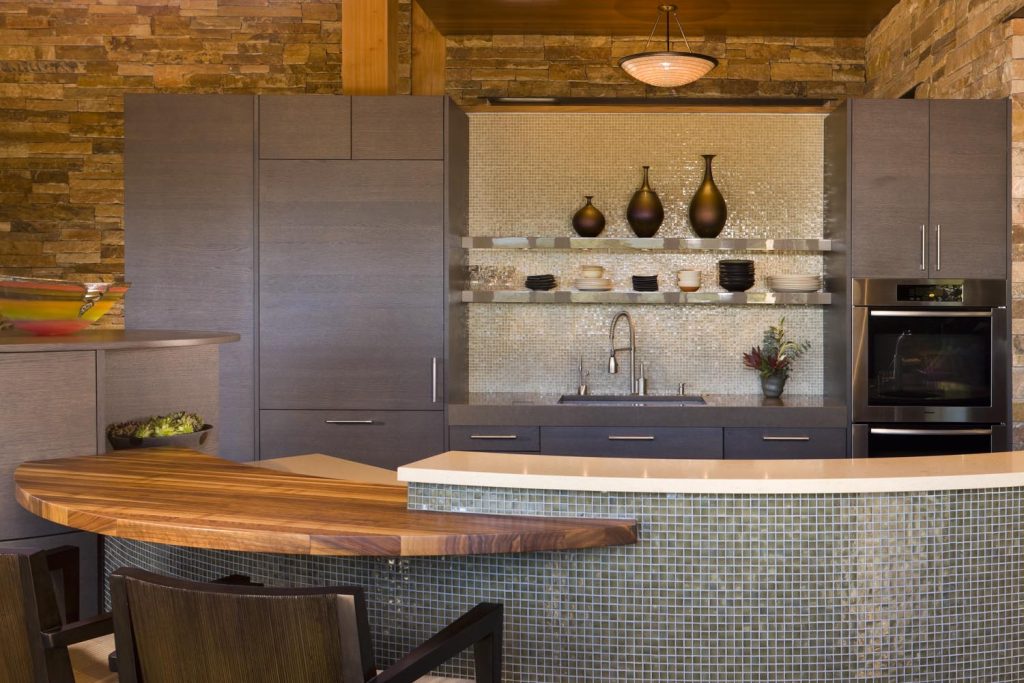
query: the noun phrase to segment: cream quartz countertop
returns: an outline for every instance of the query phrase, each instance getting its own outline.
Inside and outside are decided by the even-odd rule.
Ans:
[[[1024,451],[989,454],[895,458],[776,460],[681,460],[559,456],[451,451],[398,468],[398,479],[403,482],[503,488],[615,492],[705,494],[803,494],[909,492],[978,489],[1024,486]]]

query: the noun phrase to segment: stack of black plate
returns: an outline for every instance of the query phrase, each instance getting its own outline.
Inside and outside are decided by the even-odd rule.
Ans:
[[[528,289],[536,291],[547,291],[555,288],[556,284],[556,281],[554,276],[550,274],[545,274],[543,275],[531,275],[526,278],[526,282],[525,284]]]
[[[658,283],[658,275],[645,276],[635,275],[632,278],[633,288],[635,291],[646,292],[654,292],[659,290]]]
[[[726,290],[732,292],[742,292],[751,288],[755,281],[755,273],[754,264],[752,260],[727,259],[719,261],[719,283]]]

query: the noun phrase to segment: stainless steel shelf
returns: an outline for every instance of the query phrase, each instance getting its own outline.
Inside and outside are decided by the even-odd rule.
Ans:
[[[826,292],[804,293],[747,292],[740,293],[716,292],[685,293],[681,292],[642,292],[620,291],[599,292],[559,291],[537,292],[526,290],[505,290],[501,291],[462,291],[462,303],[566,304],[655,304],[760,305],[829,305],[832,301],[832,295]]]
[[[828,252],[834,250],[833,241],[826,239],[749,239],[741,238],[719,239],[680,238],[600,238],[563,237],[463,237],[462,246],[466,249],[575,250],[636,251],[749,251],[772,252],[786,251],[809,252]]]

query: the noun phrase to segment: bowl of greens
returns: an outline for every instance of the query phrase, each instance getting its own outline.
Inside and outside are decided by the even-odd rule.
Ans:
[[[180,411],[171,414],[113,424],[107,428],[107,437],[114,450],[145,448],[168,446],[197,449],[205,443],[214,426],[204,423],[203,418],[195,413]]]

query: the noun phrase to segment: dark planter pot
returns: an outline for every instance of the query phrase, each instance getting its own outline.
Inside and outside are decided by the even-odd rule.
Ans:
[[[197,449],[205,443],[213,429],[212,425],[205,424],[200,431],[170,436],[141,438],[135,437],[116,437],[108,435],[108,440],[114,450],[134,449],[160,447],[172,447]]]
[[[765,377],[761,376],[761,383],[763,395],[767,398],[779,398],[783,392],[787,377],[784,375],[776,374]]]
[[[664,209],[659,197],[651,188],[649,184],[649,166],[643,166],[643,184],[634,194],[627,208],[627,220],[634,233],[641,238],[650,238],[656,234],[664,220]]]
[[[693,232],[700,238],[710,239],[715,238],[721,233],[726,223],[728,214],[725,199],[714,181],[712,169],[712,161],[716,155],[703,155],[705,162],[705,175],[692,200],[689,209],[689,218]]]
[[[574,229],[579,236],[587,238],[594,238],[600,235],[604,229],[606,221],[602,212],[595,207],[592,203],[593,196],[586,196],[586,204],[576,212],[572,219],[572,224]]]

